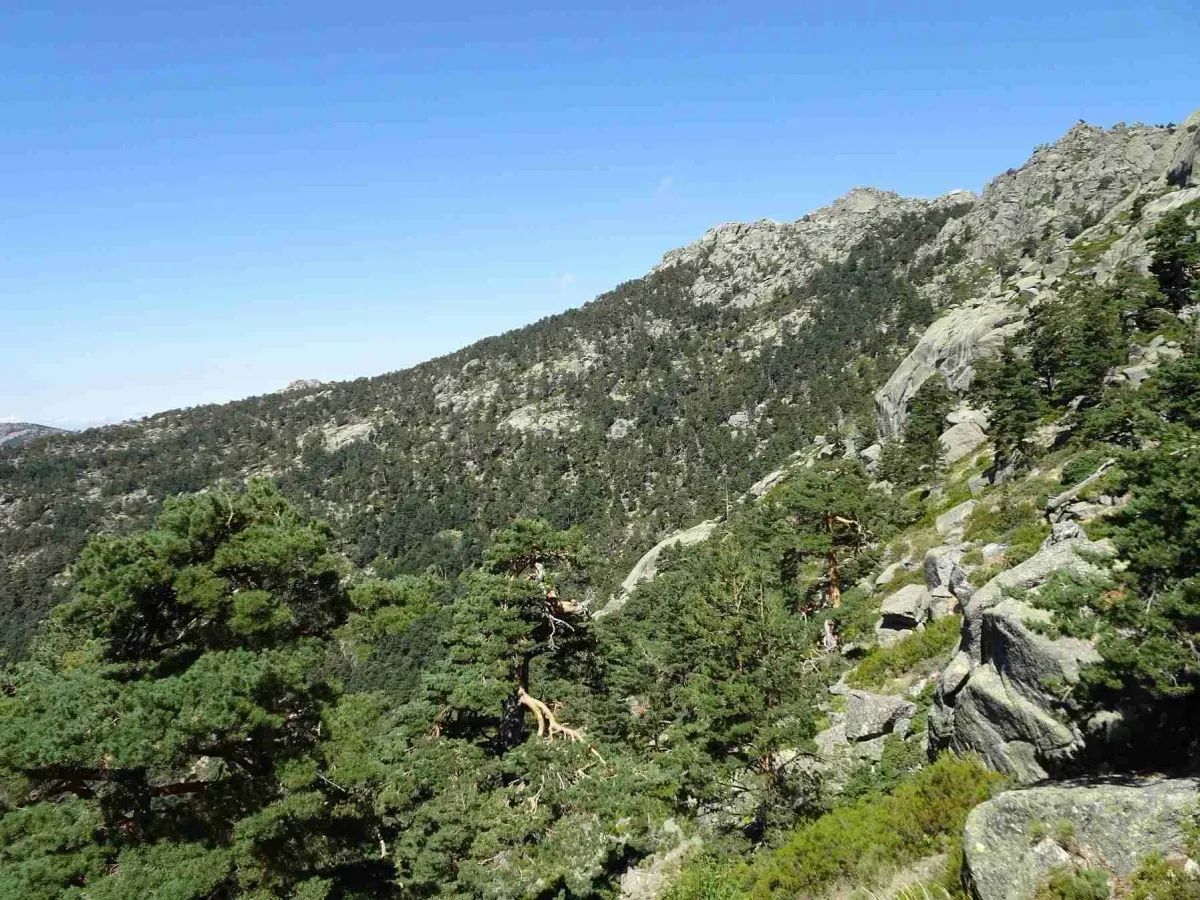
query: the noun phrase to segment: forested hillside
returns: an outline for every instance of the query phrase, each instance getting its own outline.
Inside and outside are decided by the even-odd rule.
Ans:
[[[974,197],[958,192],[928,203],[862,189],[794,223],[720,227],[594,303],[401,373],[155,416],[140,422],[40,440],[0,456],[5,641],[13,657],[0,674],[0,895],[35,898],[299,898],[445,897],[730,900],[745,897],[1193,898],[1199,893],[1195,771],[1200,665],[1200,112],[1178,126],[1077,127]],[[674,528],[716,518],[689,547],[666,541],[599,618],[635,558]]]
[[[927,203],[875,196],[880,214],[823,211],[823,219],[858,218],[845,244],[829,242],[829,261],[809,262],[803,242],[792,249],[807,264],[806,277],[781,281],[772,295],[746,306],[736,294],[698,303],[692,292],[702,278],[711,284],[727,263],[680,262],[620,287],[586,306],[394,375],[178,412],[38,444],[0,460],[0,551],[5,561],[1,590],[6,646],[18,651],[48,607],[52,578],[74,558],[90,531],[144,523],[164,497],[200,490],[219,479],[271,473],[285,492],[336,522],[358,561],[414,573],[432,565],[454,572],[476,561],[487,531],[519,515],[536,514],[561,527],[586,525],[595,546],[618,556],[652,542],[666,528],[716,510],[832,423],[855,424],[870,444],[874,415],[871,394],[934,313],[917,289],[933,271],[916,254],[969,205],[957,202]]]
[[[860,448],[875,440],[874,392],[938,310],[987,293],[1025,261],[1062,257],[1069,241],[1143,182],[1173,148],[1172,128],[1139,126],[1106,130],[1079,126],[1053,147],[1040,148],[1026,166],[999,177],[979,199],[961,190],[931,203],[862,188],[792,224],[721,225],[692,246],[670,253],[655,271],[577,309],[395,374],[175,412],[0,452],[0,625],[5,647],[18,655],[57,595],[56,581],[91,533],[146,524],[165,497],[201,490],[219,479],[271,474],[285,494],[332,521],[358,561],[396,572],[457,571],[477,560],[486,533],[516,516],[537,514],[558,526],[585,525],[595,548],[624,563],[678,525],[723,512],[747,487],[820,434],[853,433]],[[617,565],[597,580],[602,593],[610,589]]]

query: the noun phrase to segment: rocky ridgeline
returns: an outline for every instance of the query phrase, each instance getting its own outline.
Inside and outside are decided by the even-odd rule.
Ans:
[[[1200,197],[1200,115],[1198,111],[1178,127],[1118,126],[1110,130],[1079,124],[1054,144],[1038,149],[1027,163],[994,179],[966,215],[949,221],[925,253],[942,252],[957,241],[965,248],[966,258],[933,279],[927,290],[947,313],[933,324],[876,396],[881,435],[895,435],[903,424],[905,405],[928,378],[940,373],[953,390],[966,390],[973,376],[973,361],[996,350],[1006,338],[1019,331],[1030,303],[1053,293],[1082,247],[1095,257],[1074,271],[1094,273],[1103,284],[1121,266],[1130,263],[1144,270],[1147,262],[1146,237],[1161,214]]]
[[[682,264],[697,264],[700,273],[691,290],[696,302],[751,307],[803,283],[825,262],[842,260],[878,224],[904,215],[974,203],[977,197],[968,191],[956,190],[932,201],[903,197],[891,191],[862,187],[854,189],[838,199],[790,224],[766,220],[750,223],[727,223],[712,228],[695,243],[668,252],[654,272]]]

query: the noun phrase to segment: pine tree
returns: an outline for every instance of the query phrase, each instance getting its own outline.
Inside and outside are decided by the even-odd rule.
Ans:
[[[551,703],[539,696],[535,680],[547,670],[566,663],[572,654],[588,652],[591,636],[581,603],[559,592],[579,585],[580,565],[586,552],[578,531],[558,532],[542,521],[521,520],[497,533],[485,554],[484,569],[466,577],[464,591],[452,606],[453,623],[446,637],[447,659],[428,676],[427,689],[442,709],[437,727],[460,736],[477,736],[498,752],[509,750],[526,740],[526,717],[533,718],[539,738],[581,740],[581,732],[560,722]]]
[[[1028,360],[1018,355],[1011,346],[1006,345],[997,359],[985,362],[978,367],[976,382],[972,387],[972,394],[980,403],[990,408],[991,434],[996,451],[994,466],[999,471],[1011,466],[1020,466],[1027,462],[1027,444],[1045,406],[1036,372]]]
[[[1200,299],[1200,201],[1194,201],[1163,215],[1152,232],[1149,242],[1153,257],[1150,269],[1172,308],[1176,310]]]
[[[944,451],[939,439],[946,426],[945,417],[955,405],[956,398],[939,375],[925,381],[914,396],[910,404],[903,432],[903,446],[906,476],[898,483],[905,484],[915,484],[933,479],[937,474]]]
[[[9,673],[0,706],[0,769],[6,785],[0,831],[0,894],[13,897],[124,896],[212,897],[257,892],[254,896],[337,896],[352,883],[363,897],[388,894],[392,867],[379,857],[380,824],[372,811],[371,793],[343,780],[334,763],[338,693],[324,673],[324,638],[345,621],[354,606],[340,584],[345,566],[331,550],[329,529],[302,517],[267,484],[259,482],[239,494],[220,490],[167,504],[153,532],[93,539],[76,567],[74,599],[58,608],[31,659]]]

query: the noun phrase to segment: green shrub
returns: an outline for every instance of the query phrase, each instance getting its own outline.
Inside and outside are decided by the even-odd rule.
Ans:
[[[842,793],[844,799],[853,800],[873,794],[881,794],[893,791],[903,779],[928,763],[928,756],[920,739],[907,739],[893,733],[885,738],[882,755],[878,763],[863,761],[850,777]]]
[[[995,505],[984,503],[976,507],[968,518],[963,537],[969,541],[980,543],[1003,542],[1011,531],[1023,525],[1038,523],[1041,518],[1040,512],[1031,501],[1015,502],[1009,493],[1003,492]]]
[[[969,575],[969,580],[973,586],[977,588],[981,587],[1001,572],[1005,570],[1008,566],[1003,563],[994,563],[994,564],[981,567],[972,571]]]
[[[1034,895],[1034,900],[1107,900],[1110,894],[1108,874],[1105,870],[1088,868],[1076,870],[1061,868],[1052,872],[1048,880]]]
[[[1160,856],[1147,856],[1132,877],[1128,894],[1129,900],[1200,900],[1200,877],[1186,872],[1181,867],[1165,860]]]
[[[923,630],[914,632],[891,646],[873,648],[863,659],[849,676],[847,680],[850,685],[857,688],[880,688],[892,679],[912,669],[921,662],[935,658],[947,652],[957,645],[961,628],[961,617],[950,616],[931,623]]]
[[[1006,567],[1014,566],[1028,559],[1037,553],[1046,537],[1050,534],[1050,526],[1044,521],[1037,521],[1020,525],[1013,529],[1008,536],[1008,547],[1005,551],[1005,561]]]
[[[871,797],[834,810],[796,829],[781,847],[762,859],[750,891],[753,898],[819,896],[839,884],[869,885],[887,873],[937,851],[951,848],[971,809],[994,794],[1004,781],[1001,776],[987,770],[977,759],[943,756],[930,766],[911,774],[889,795]]]

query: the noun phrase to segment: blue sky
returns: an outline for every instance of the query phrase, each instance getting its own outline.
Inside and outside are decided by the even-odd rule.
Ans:
[[[929,197],[959,187],[975,189],[1081,118],[1095,123],[1180,121],[1200,104],[1200,15],[1193,0],[1110,3],[824,2],[571,4],[450,2],[127,3],[7,0],[0,13],[0,418],[74,426],[272,391],[297,378],[338,379],[391,371],[582,302],[654,265],[664,252],[728,220],[794,219],[861,183]]]

